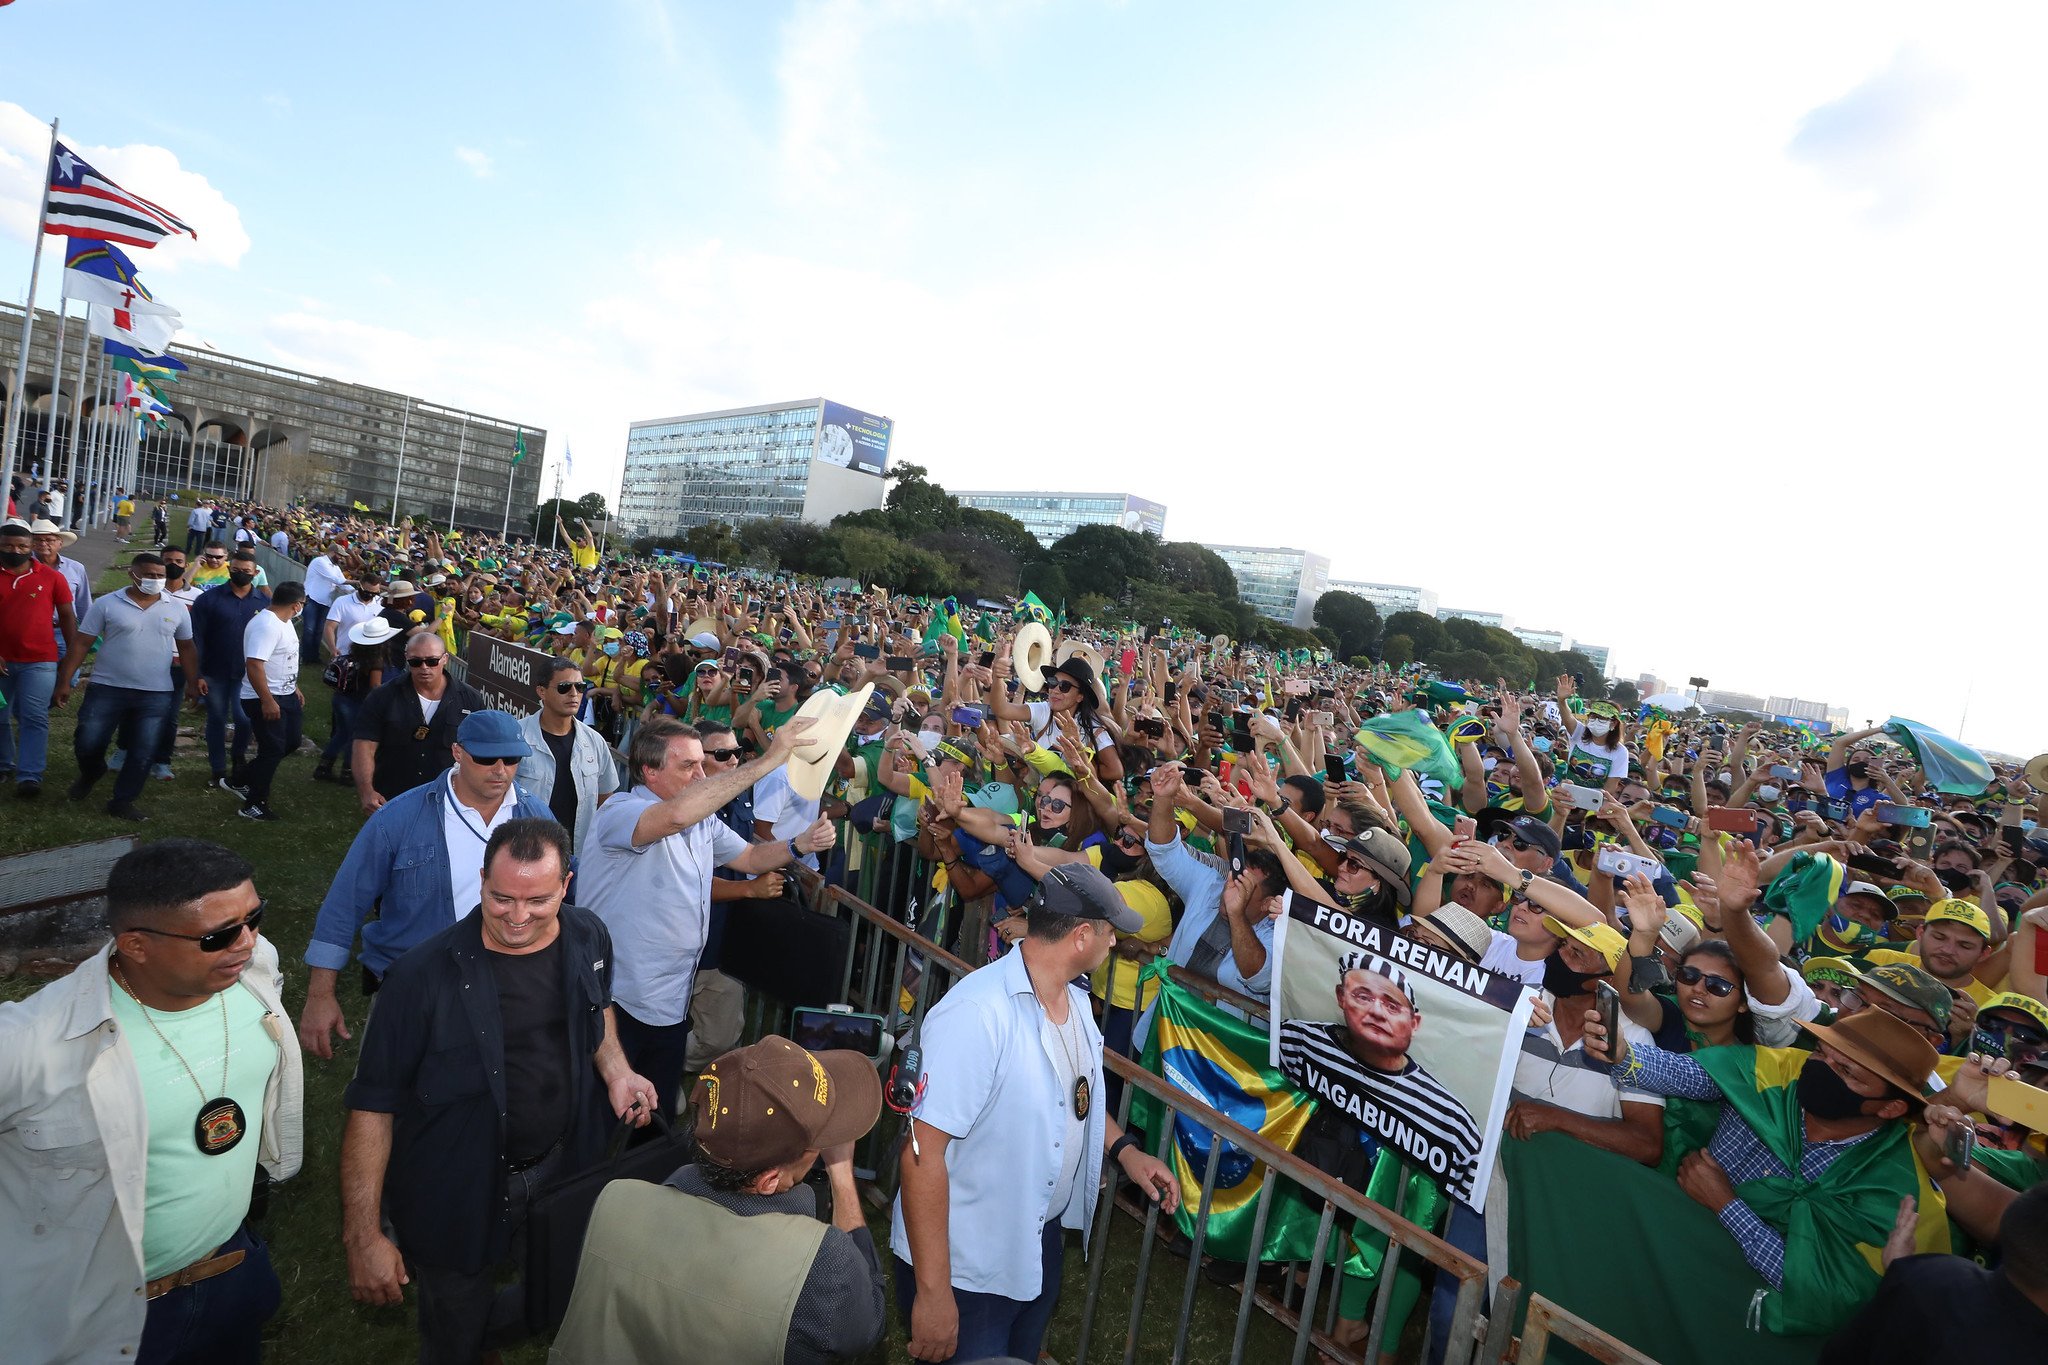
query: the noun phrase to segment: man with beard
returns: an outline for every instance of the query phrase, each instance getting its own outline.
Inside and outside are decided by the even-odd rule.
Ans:
[[[1294,1084],[1345,1112],[1367,1134],[1431,1171],[1454,1197],[1467,1197],[1476,1178],[1482,1139],[1470,1109],[1409,1055],[1422,1018],[1413,986],[1402,968],[1376,953],[1351,952],[1340,961],[1335,995],[1341,1021],[1328,1023],[1297,1019],[1283,1021],[1280,1032],[1280,1069]]]
[[[1727,1046],[1681,1055],[1625,1039],[1615,1046],[1593,1010],[1587,1012],[1583,1038],[1588,1058],[1611,1065],[1613,1085],[1724,1105],[1709,1142],[1680,1161],[1677,1180],[1689,1196],[1714,1212],[1769,1290],[1751,1312],[1767,1331],[1812,1336],[1837,1330],[1879,1287],[1878,1254],[1892,1234],[1902,1198],[1918,1200],[1917,1246],[1934,1251],[1948,1249],[1945,1203],[1916,1162],[1907,1121],[1923,1109],[1921,1090],[1938,1057],[1929,1039],[1887,1012],[1867,1010],[1831,1025],[1800,1023],[1815,1040],[1815,1050]]]

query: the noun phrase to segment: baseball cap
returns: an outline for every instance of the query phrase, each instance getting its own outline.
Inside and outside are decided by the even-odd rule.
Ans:
[[[1498,818],[1491,822],[1493,827],[1490,833],[1511,835],[1540,850],[1553,859],[1560,855],[1561,843],[1557,832],[1545,821],[1528,814],[1517,814],[1503,820]],[[1482,836],[1490,832],[1482,829]]]
[[[871,1129],[880,1115],[883,1088],[873,1064],[859,1053],[842,1050],[811,1052],[778,1035],[768,1035],[754,1044],[724,1054],[705,1068],[692,1091],[695,1142],[714,1163],[730,1170],[758,1171],[785,1166],[807,1151],[821,1151],[861,1137]]]
[[[1992,935],[1991,924],[1985,912],[1973,902],[1957,898],[1949,898],[1936,902],[1927,909],[1924,922],[1928,925],[1942,921],[1950,921],[1963,924],[1975,930],[1988,941]]]
[[[935,759],[952,759],[971,769],[979,763],[981,757],[978,745],[971,736],[962,735],[940,739],[933,747],[931,757]]]
[[[1113,884],[1099,869],[1083,862],[1055,866],[1041,879],[1031,903],[1055,914],[1105,921],[1118,931],[1135,934],[1143,928],[1143,918],[1126,903]]]
[[[1604,923],[1597,923],[1582,927],[1574,927],[1547,914],[1543,916],[1543,925],[1559,938],[1568,938],[1600,954],[1611,970],[1618,966],[1626,952],[1627,939],[1611,926]]]
[[[2045,1029],[2048,1029],[2048,1006],[2030,997],[2010,991],[1996,993],[1980,1006],[1979,1016],[1998,1010],[2009,1010],[2023,1014]]]
[[[1703,936],[1700,929],[1686,916],[1676,913],[1669,913],[1659,931],[1660,942],[1675,954],[1683,955],[1699,942]]]
[[[1860,989],[1874,990],[1901,1005],[1926,1011],[1943,1030],[1948,1026],[1953,999],[1951,992],[1922,969],[1905,963],[1892,963],[1856,973],[1855,982]]]
[[[1342,844],[1339,852],[1354,854],[1365,861],[1391,890],[1398,904],[1405,907],[1410,903],[1409,877],[1411,862],[1409,851],[1403,842],[1385,830],[1369,827]]]
[[[1807,959],[1802,968],[1802,977],[1809,984],[1827,983],[1848,987],[1857,985],[1858,972],[1854,965],[1846,959],[1836,957],[1816,956]]]
[[[470,757],[487,759],[524,758],[533,752],[520,731],[518,720],[505,712],[493,710],[474,711],[463,719],[458,728],[456,741]]]
[[[1854,881],[1844,884],[1838,898],[1853,895],[1866,895],[1890,905],[1891,899],[1882,889],[1871,883],[1863,881]]]
[[[701,649],[716,649],[720,647],[721,641],[718,635],[710,631],[704,631],[689,637],[689,644]]]

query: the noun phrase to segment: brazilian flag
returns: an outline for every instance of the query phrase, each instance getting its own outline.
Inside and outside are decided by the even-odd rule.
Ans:
[[[1050,627],[1053,621],[1053,615],[1050,610],[1035,593],[1027,591],[1012,609],[1013,619],[1020,621],[1035,621]]]
[[[1959,741],[1914,721],[1893,717],[1884,726],[1885,733],[1910,751],[1932,787],[1943,793],[1970,796],[1982,795],[1994,781],[1995,773],[1984,755]]]
[[[1794,944],[1804,943],[1829,917],[1846,877],[1845,866],[1829,855],[1800,851],[1761,892],[1760,903],[1763,910],[1788,916],[1792,922]]]
[[[1405,768],[1438,779],[1447,791],[1457,791],[1462,785],[1462,771],[1445,738],[1419,708],[1368,717],[1356,734],[1356,741],[1391,777]]]
[[[1156,961],[1143,978],[1157,981],[1159,991],[1144,1054],[1145,1069],[1291,1152],[1313,1114],[1316,1103],[1266,1063],[1270,1047],[1266,1031],[1221,1010],[1171,980]],[[1205,1250],[1231,1261],[1309,1259],[1320,1215],[1291,1185],[1276,1190],[1265,1230],[1263,1257],[1255,1257],[1250,1246],[1251,1227],[1267,1167],[1225,1139],[1219,1146]],[[1211,1132],[1190,1118],[1176,1115],[1167,1161],[1181,1183],[1180,1229],[1192,1238]],[[1131,1123],[1155,1138],[1168,1115],[1163,1107],[1141,1091],[1132,1097]]]

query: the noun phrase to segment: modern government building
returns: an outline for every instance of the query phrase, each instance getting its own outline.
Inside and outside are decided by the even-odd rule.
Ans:
[[[1083,525],[1108,525],[1164,538],[1165,505],[1123,493],[1095,493],[1064,491],[949,490],[965,506],[1007,514],[1021,522],[1043,545],[1049,546]]]
[[[718,520],[732,525],[762,517],[825,523],[845,513],[882,507],[894,421],[820,398],[802,400],[639,421],[630,425],[617,519],[629,536],[666,535]]]
[[[1304,629],[1313,624],[1314,602],[1329,588],[1329,560],[1322,555],[1287,547],[1258,547],[1210,544],[1206,545],[1229,565],[1237,579],[1240,598],[1267,618]]]
[[[172,414],[162,427],[144,424],[135,489],[148,498],[177,491],[279,504],[296,499],[343,507],[358,503],[380,511],[434,519],[496,532],[508,519],[527,525],[537,504],[547,435],[539,429],[366,386],[173,343],[171,353],[189,368],[162,392]],[[38,309],[30,351],[16,469],[39,472],[55,424],[52,477],[61,477],[70,464],[73,397],[78,396],[80,450],[129,428],[114,397],[116,374],[100,365],[96,341],[87,359],[85,384],[78,386],[80,321],[67,323],[63,372],[53,387],[58,317]],[[0,401],[13,380],[22,309],[0,304]],[[515,448],[523,432],[525,454],[514,463]]]

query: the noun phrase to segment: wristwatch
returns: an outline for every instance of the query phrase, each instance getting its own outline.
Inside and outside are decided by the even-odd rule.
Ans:
[[[792,862],[800,862],[804,856],[798,848],[794,836],[787,841],[787,848]]]

